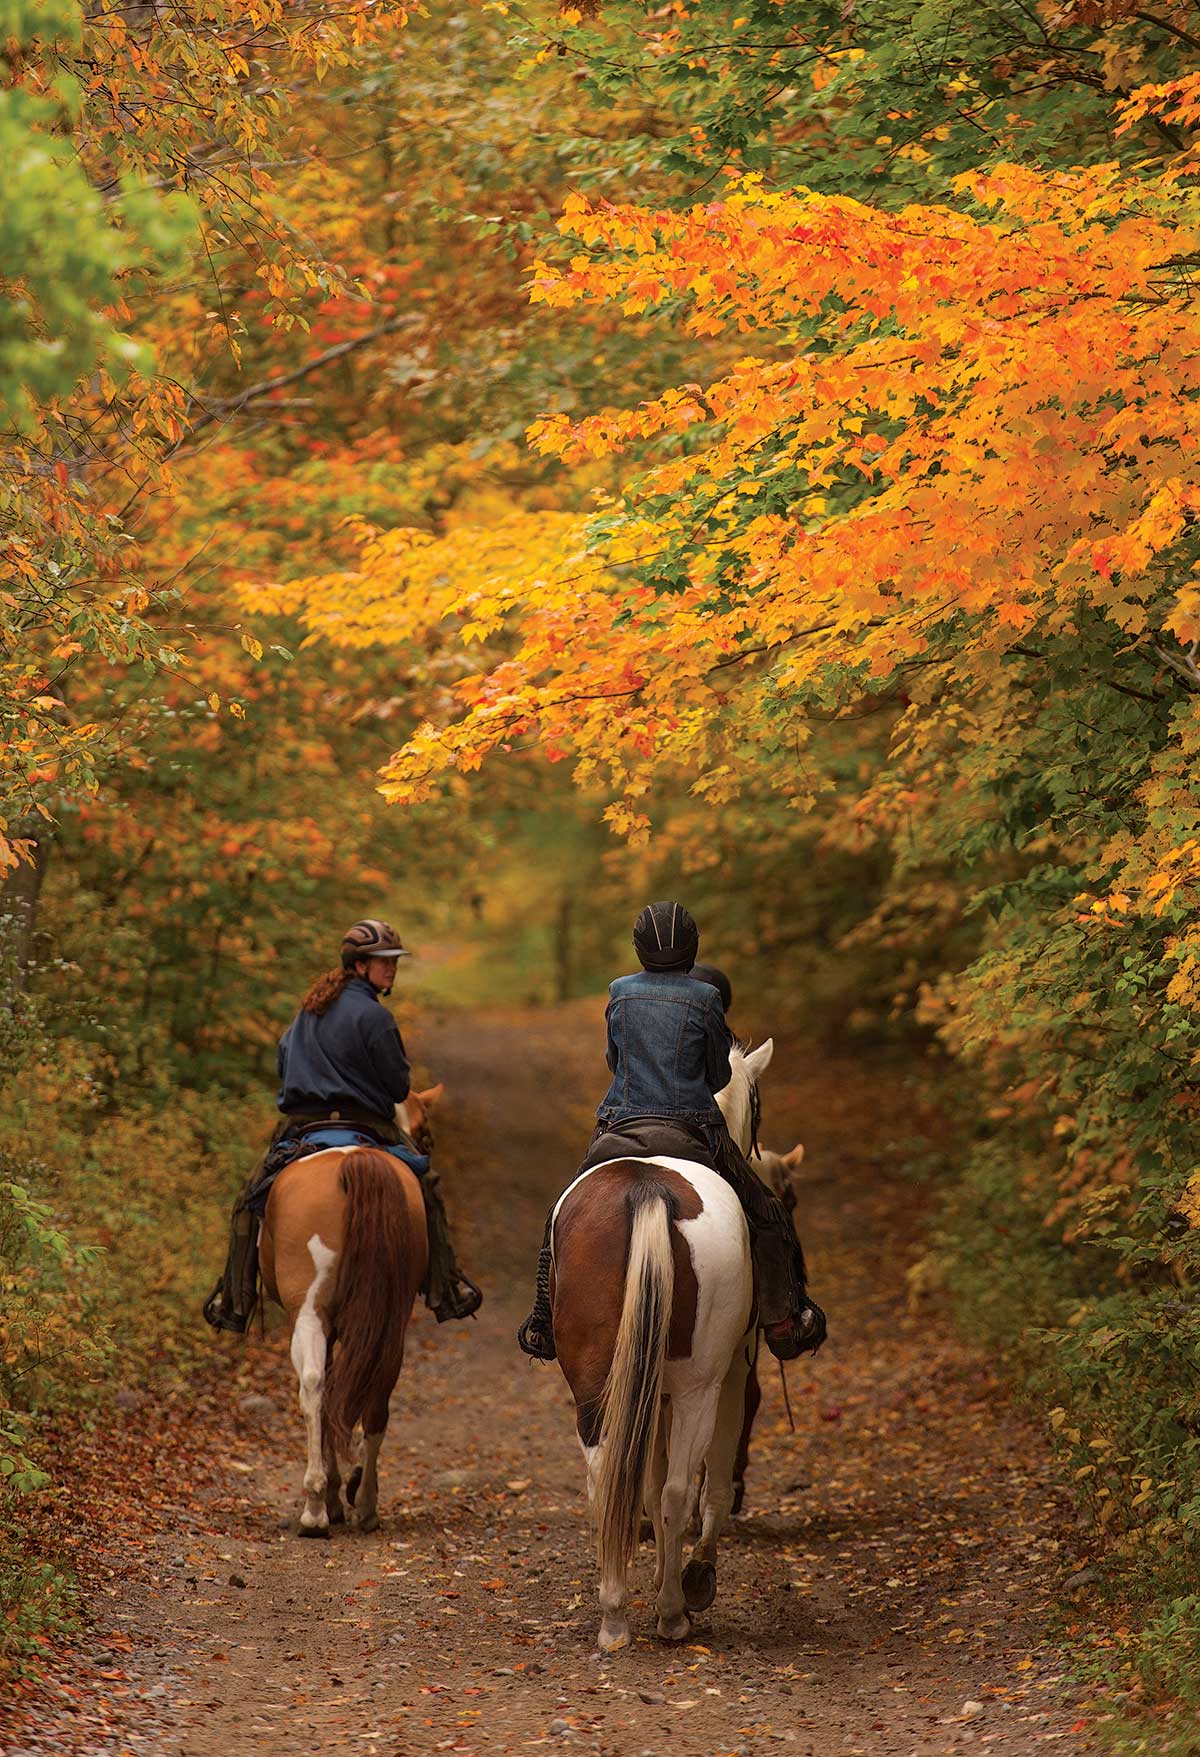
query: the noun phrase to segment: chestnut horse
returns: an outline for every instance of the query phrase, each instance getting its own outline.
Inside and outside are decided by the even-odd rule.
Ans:
[[[292,1355],[308,1438],[300,1535],[328,1539],[331,1525],[344,1523],[338,1455],[348,1453],[354,1426],[362,1422],[362,1462],[347,1482],[347,1497],[364,1532],[378,1528],[378,1456],[388,1421],[390,1396],[401,1370],[407,1325],[429,1263],[424,1199],[417,1176],[395,1156],[374,1148],[334,1147],[296,1160],[279,1174],[268,1199],[258,1248],[264,1291],[288,1312]],[[397,1106],[397,1121],[425,1151],[428,1144],[427,1112],[443,1089],[439,1086]]]
[[[716,1545],[733,1501],[733,1464],[742,1427],[745,1383],[755,1343],[753,1284],[747,1227],[737,1196],[717,1172],[686,1158],[659,1157],[609,1161],[583,1172],[557,1202],[552,1222],[554,1327],[558,1358],[574,1398],[596,1532],[602,1618],[598,1639],[601,1649],[611,1652],[628,1644],[627,1579],[644,1503],[651,1514],[656,1544],[657,1633],[666,1640],[683,1640],[692,1628],[689,1612],[708,1608],[716,1594]],[[717,1098],[734,1139],[745,1153],[751,1145],[753,1092],[774,1050],[770,1039],[751,1054],[738,1047],[731,1054],[732,1081]],[[695,1478],[703,1466],[701,1534],[685,1571],[682,1565],[683,1536],[692,1508]]]

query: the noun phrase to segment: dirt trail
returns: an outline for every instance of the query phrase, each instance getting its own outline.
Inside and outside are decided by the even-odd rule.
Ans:
[[[796,1757],[929,1757],[976,1747],[1015,1757],[1050,1741],[1064,1757],[1090,1750],[1086,1712],[1071,1704],[1045,1630],[1075,1556],[1039,1443],[1006,1406],[999,1383],[939,1325],[906,1312],[904,1289],[921,1191],[900,1169],[925,1127],[901,1076],[815,1057],[803,1044],[780,1041],[766,1091],[769,1144],[808,1144],[805,1231],[815,1296],[828,1306],[832,1341],[817,1360],[789,1372],[798,1433],[788,1433],[776,1375],[768,1374],[745,1514],[725,1540],[719,1597],[686,1646],[669,1650],[651,1637],[648,1550],[638,1564],[634,1649],[605,1661],[595,1653],[595,1589],[569,1401],[559,1372],[525,1363],[513,1344],[546,1205],[577,1159],[595,1097],[599,1007],[589,1002],[548,1014],[431,1022],[415,1035],[421,1056],[449,1088],[438,1149],[468,1262],[488,1286],[480,1322],[438,1329],[422,1314],[397,1394],[381,1468],[383,1529],[305,1544],[280,1525],[296,1509],[303,1452],[292,1377],[279,1338],[252,1342],[259,1388],[237,1391],[229,1437],[204,1463],[184,1506],[146,1492],[147,1547],[115,1576],[97,1604],[93,1642],[5,1751],[176,1757],[343,1752],[499,1754],[548,1747],[636,1757],[794,1750]]]

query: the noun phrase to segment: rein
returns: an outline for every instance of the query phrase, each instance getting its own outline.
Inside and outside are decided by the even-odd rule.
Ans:
[[[797,1432],[791,1405],[784,1363],[782,1359],[777,1359],[779,1370],[783,1399],[791,1433]]]

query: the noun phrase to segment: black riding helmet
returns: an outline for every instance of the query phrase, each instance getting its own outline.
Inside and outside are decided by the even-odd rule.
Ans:
[[[718,967],[705,964],[695,964],[689,973],[692,979],[708,984],[717,990],[720,996],[724,1012],[728,1013],[732,1007],[732,988],[728,976]]]
[[[653,972],[677,971],[686,974],[693,965],[699,942],[698,928],[690,913],[681,905],[668,901],[648,904],[638,916],[633,933],[633,945],[644,968]]]

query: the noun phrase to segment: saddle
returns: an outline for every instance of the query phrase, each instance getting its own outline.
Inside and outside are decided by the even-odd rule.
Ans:
[[[714,1151],[701,1127],[679,1118],[643,1116],[624,1121],[596,1132],[579,1169],[583,1171],[610,1160],[661,1156],[686,1159],[717,1169]]]

